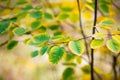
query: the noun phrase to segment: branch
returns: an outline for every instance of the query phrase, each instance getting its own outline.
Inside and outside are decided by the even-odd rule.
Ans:
[[[6,41],[0,44],[0,48],[1,47],[7,44],[9,40]]]
[[[120,10],[120,7],[119,6],[115,4],[113,0],[111,0],[112,4],[118,9]]]
[[[113,56],[113,64],[112,64],[114,75],[114,80],[117,80],[117,73],[116,69],[117,61],[117,57],[115,56]]]
[[[94,5],[95,5],[94,16],[94,20],[92,33],[94,36],[96,28],[96,26],[95,28],[97,21],[97,10],[98,2],[99,1],[95,0]],[[94,49],[91,48],[91,80],[94,80]],[[94,37],[92,37],[92,40],[94,40]]]
[[[87,55],[89,60],[90,60],[89,53],[89,51],[86,38],[82,25],[81,10],[80,4],[79,0],[77,0],[77,4],[79,13],[79,26],[81,30],[82,35],[84,39],[85,49],[86,47],[86,53]]]

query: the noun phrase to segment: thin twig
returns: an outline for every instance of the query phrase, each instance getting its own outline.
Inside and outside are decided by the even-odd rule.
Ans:
[[[1,47],[7,44],[9,40],[6,41],[0,44],[0,48]]]
[[[118,9],[120,10],[120,7],[119,6],[115,4],[113,0],[111,0],[112,4]]]
[[[82,35],[84,39],[85,49],[86,47],[86,53],[88,57],[88,58],[90,62],[89,51],[87,43],[86,36],[83,29],[82,24],[81,12],[81,8],[79,0],[77,0],[77,4],[79,13],[79,26],[81,30]]]

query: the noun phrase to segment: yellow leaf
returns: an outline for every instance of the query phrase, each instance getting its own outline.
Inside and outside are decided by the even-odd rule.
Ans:
[[[89,3],[92,3],[92,0],[85,0]]]
[[[90,11],[86,11],[83,13],[83,17],[86,19],[90,19],[92,16],[91,12]]]
[[[120,45],[120,35],[114,35],[116,36],[112,36],[113,40],[117,41]]]
[[[102,45],[103,47],[104,41],[103,39],[94,39],[96,40],[92,40],[91,45],[90,43],[91,48],[96,49],[96,48],[100,48]]]
[[[102,32],[100,32],[95,34],[92,36],[98,39],[105,38],[106,36],[106,34]]]
[[[0,15],[3,16],[9,15],[11,12],[11,10],[9,9],[4,9],[4,10],[0,12]]]
[[[15,14],[17,14],[21,11],[20,10],[19,8],[15,8],[11,11]]]

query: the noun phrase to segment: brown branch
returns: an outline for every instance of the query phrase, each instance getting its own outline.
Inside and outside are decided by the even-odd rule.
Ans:
[[[97,21],[97,12],[98,0],[95,0],[94,5],[95,5],[94,16],[94,21],[93,25],[92,34],[94,35],[96,30],[96,26],[95,28]],[[91,48],[91,80],[94,80],[94,50],[95,49]],[[94,40],[94,37],[92,37],[92,40]]]
[[[89,51],[87,43],[86,36],[83,29],[81,16],[81,6],[79,0],[77,0],[77,4],[79,13],[79,26],[81,30],[82,35],[84,39],[85,49],[86,47],[86,53],[88,57],[88,58],[90,62]]]

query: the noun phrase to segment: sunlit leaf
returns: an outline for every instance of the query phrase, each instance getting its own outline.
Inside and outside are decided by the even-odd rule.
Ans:
[[[13,40],[9,42],[7,46],[7,49],[10,50],[14,48],[18,43],[18,41],[14,40]]]
[[[32,38],[36,41],[34,42],[40,43],[44,43],[48,41],[49,41],[50,37],[50,35],[45,33],[41,33],[41,34],[35,36]]]
[[[85,47],[83,42],[81,41],[70,41],[68,45],[69,48],[71,52],[75,54],[81,56],[79,55],[83,55],[81,54],[85,51]]]
[[[113,52],[118,53],[120,50],[120,44],[116,41],[112,39],[111,39],[107,41],[106,45],[109,50]]]
[[[70,37],[69,36],[57,35],[52,37],[52,41],[56,43],[69,42],[70,41]]]
[[[19,27],[20,28],[15,28],[13,31],[15,34],[20,36],[24,34],[26,31],[26,29]]]
[[[86,11],[83,13],[83,17],[86,19],[91,19],[92,15],[90,11]]]
[[[116,36],[112,36],[112,39],[119,43],[120,45],[120,35],[114,35]]]
[[[45,33],[41,33],[41,34],[35,36],[27,41],[27,44],[36,46],[40,46],[45,45],[45,43],[49,41],[50,37],[50,35]]]
[[[55,46],[51,48],[49,54],[49,60],[52,64],[56,64],[62,59],[64,52],[65,52],[63,47]]]
[[[103,39],[94,39],[96,40],[92,40],[91,45],[90,43],[91,48],[96,49],[96,48],[100,48],[102,45],[103,47],[104,41]]]
[[[106,36],[106,34],[102,32],[99,32],[93,35],[93,37],[95,37],[97,39],[102,39],[103,37],[103,40]]]

